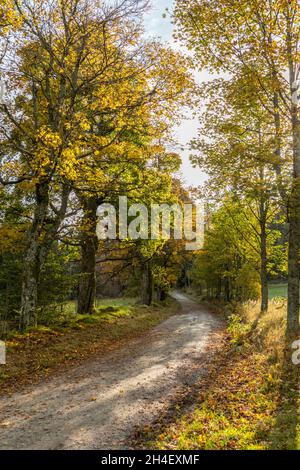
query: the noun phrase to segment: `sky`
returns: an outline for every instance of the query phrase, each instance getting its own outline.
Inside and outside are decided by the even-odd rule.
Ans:
[[[175,135],[181,147],[185,149],[181,154],[183,161],[181,171],[182,179],[186,186],[191,186],[196,187],[202,184],[205,180],[205,174],[198,168],[193,168],[189,160],[190,151],[188,145],[191,139],[197,136],[198,120],[192,117],[191,113],[187,113],[187,119],[182,122],[180,126],[175,128]],[[172,38],[173,26],[168,14],[166,19],[162,17],[167,7],[172,12],[173,0],[152,0],[152,7],[145,17],[145,25],[146,35],[150,37],[160,37],[162,41],[174,46],[174,42]],[[201,72],[196,75],[197,82],[200,82],[209,78],[206,72]],[[181,48],[176,43],[176,49]]]

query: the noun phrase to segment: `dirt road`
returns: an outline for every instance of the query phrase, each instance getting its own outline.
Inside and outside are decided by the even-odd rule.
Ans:
[[[200,377],[205,367],[205,357],[209,358],[208,345],[217,339],[213,336],[220,328],[219,319],[177,291],[173,296],[182,304],[182,313],[172,317],[152,330],[147,336],[134,341],[130,341],[126,347],[113,352],[104,357],[94,358],[58,377],[50,379],[42,384],[34,386],[21,393],[16,393],[12,397],[0,399],[0,449],[125,449],[130,435],[135,427],[149,423],[164,411],[175,394],[187,384],[192,384]]]

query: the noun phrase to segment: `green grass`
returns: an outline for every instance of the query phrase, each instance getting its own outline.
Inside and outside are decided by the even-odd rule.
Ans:
[[[136,304],[138,300],[133,298],[113,299],[108,298],[104,299],[96,299],[95,311],[93,315],[77,315],[77,303],[74,301],[68,301],[61,304],[50,305],[40,310],[38,317],[39,330],[45,327],[58,329],[77,326],[81,323],[92,324],[98,323],[109,318],[111,316],[119,317],[128,316]],[[9,331],[7,335],[0,339],[8,339],[20,333],[17,331]],[[37,328],[31,328],[27,331],[32,331]]]
[[[270,300],[272,300],[278,298],[287,298],[288,288],[287,283],[277,284],[278,283],[274,284],[272,282],[269,286],[269,296]]]
[[[287,283],[276,283],[273,282],[269,283],[269,299],[271,300],[279,298],[283,298],[286,299],[287,297],[288,291],[288,287]],[[185,293],[190,296],[193,300],[201,302],[204,299],[206,299],[206,290],[204,289],[201,295],[197,295],[193,290],[189,290]]]

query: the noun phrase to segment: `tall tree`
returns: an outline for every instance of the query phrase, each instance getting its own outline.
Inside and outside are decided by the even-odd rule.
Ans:
[[[40,272],[66,212],[73,181],[80,172],[84,171],[84,166],[92,152],[94,138],[89,133],[90,104],[96,89],[103,100],[94,103],[98,109],[105,109],[106,101],[110,99],[109,86],[112,74],[107,72],[118,67],[119,49],[113,45],[115,37],[136,40],[138,26],[128,25],[127,19],[139,13],[144,7],[144,2],[129,0],[110,6],[99,4],[96,9],[92,1],[64,0],[57,2],[14,2],[18,15],[22,19],[21,30],[17,34],[9,52],[11,63],[7,73],[10,79],[10,89],[19,90],[18,96],[7,105],[2,105],[1,142],[2,168],[1,167],[1,185],[15,185],[27,181],[33,200],[32,222],[28,233],[24,259],[21,312],[20,324],[22,328],[36,323],[37,294]],[[108,26],[110,30],[110,41],[106,42]],[[101,146],[106,148],[109,142],[105,140]],[[133,56],[138,52],[134,48]]]
[[[258,239],[259,245],[260,267],[262,311],[266,311],[268,307],[268,271],[270,248],[267,238],[273,236],[270,225],[281,209],[277,180],[273,173],[274,155],[273,122],[268,114],[258,105],[257,98],[247,95],[247,82],[243,76],[237,80],[216,80],[204,86],[201,94],[211,98],[201,119],[202,126],[200,132],[205,138],[195,140],[192,147],[201,153],[193,158],[194,164],[200,164],[209,175],[210,179],[206,189],[209,190],[210,197],[222,202],[227,197],[228,191],[232,193],[237,205],[240,200],[241,212],[249,216],[249,209],[256,221],[249,221],[248,231],[253,230]],[[222,109],[226,109],[226,114],[222,116]],[[247,232],[243,235],[248,238]]]
[[[280,117],[289,119],[293,151],[293,168],[289,188],[289,282],[287,328],[290,333],[299,329],[299,320],[300,254],[300,192],[299,188],[300,172],[300,147],[299,101],[298,97],[299,87],[299,36],[300,8],[298,0],[291,0],[260,2],[256,0],[245,1],[229,0],[224,2],[200,0],[191,0],[188,4],[183,0],[176,0],[175,21],[178,28],[177,37],[186,42],[189,48],[193,50],[200,66],[206,67],[215,72],[226,71],[233,76],[242,65],[259,91],[259,96],[262,106],[269,111],[276,125],[277,156],[281,158],[279,133]],[[277,166],[277,175],[281,168]],[[288,79],[285,73],[288,69]]]

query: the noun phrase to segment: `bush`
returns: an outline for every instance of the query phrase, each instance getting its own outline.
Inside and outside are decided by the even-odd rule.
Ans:
[[[244,322],[241,316],[237,314],[233,314],[228,318],[229,323],[228,330],[231,336],[232,337],[231,342],[234,346],[240,346],[244,343],[246,338],[249,334],[251,330],[251,325],[247,323],[244,323]]]
[[[240,270],[236,278],[236,285],[239,290],[241,299],[239,299],[243,302],[250,300],[258,300],[260,296],[260,278],[258,273],[250,264],[244,264]]]

